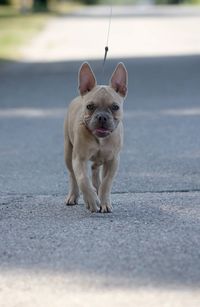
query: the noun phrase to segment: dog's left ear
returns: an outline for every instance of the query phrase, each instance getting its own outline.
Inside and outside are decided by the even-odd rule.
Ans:
[[[92,90],[96,84],[96,80],[93,72],[90,66],[86,61],[85,63],[83,63],[80,69],[79,74],[79,90],[81,95],[83,95]]]
[[[124,64],[123,63],[119,63],[116,68],[111,77],[110,81],[110,85],[117,93],[123,97],[125,97],[127,93],[128,78],[128,74]]]

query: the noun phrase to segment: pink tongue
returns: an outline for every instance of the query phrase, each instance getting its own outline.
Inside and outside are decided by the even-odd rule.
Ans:
[[[96,129],[96,131],[101,132],[107,132],[109,130],[104,128],[103,128],[100,128]]]

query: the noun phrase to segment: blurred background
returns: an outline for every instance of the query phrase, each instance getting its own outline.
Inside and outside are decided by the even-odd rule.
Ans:
[[[192,5],[194,6],[199,4],[200,0],[128,0],[118,0],[114,1],[112,0],[108,1],[104,0],[76,0],[72,1],[62,0],[0,0],[0,59],[19,58],[20,54],[18,47],[27,42],[44,27],[48,19],[53,16],[58,15],[68,14],[81,7],[84,5],[93,5],[97,4],[102,5],[128,5],[132,6],[137,5],[176,5],[180,6],[187,5]]]

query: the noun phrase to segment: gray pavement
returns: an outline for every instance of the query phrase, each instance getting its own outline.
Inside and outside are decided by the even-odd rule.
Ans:
[[[63,159],[63,119],[68,104],[77,92],[77,72],[82,60],[38,61],[11,63],[0,68],[0,228],[1,232],[0,251],[0,298],[1,306],[123,306],[199,306],[200,296],[200,223],[200,143],[199,132],[200,128],[199,75],[200,56],[195,48],[193,54],[156,55],[152,56],[113,58],[108,60],[104,78],[102,74],[102,59],[90,60],[91,64],[100,82],[107,80],[118,60],[123,60],[129,70],[129,94],[124,106],[125,145],[121,155],[120,168],[113,187],[114,212],[110,214],[92,214],[86,211],[81,199],[79,206],[67,208],[64,204],[64,197],[67,191],[68,182]],[[145,16],[140,16],[145,24]],[[115,16],[116,23],[120,16]]]

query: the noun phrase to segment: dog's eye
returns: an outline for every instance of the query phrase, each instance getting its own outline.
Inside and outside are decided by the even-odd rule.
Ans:
[[[119,106],[115,103],[114,103],[111,108],[112,108],[113,111],[115,111],[119,110]]]
[[[95,108],[94,104],[89,104],[88,103],[87,108],[89,111],[93,111]]]

